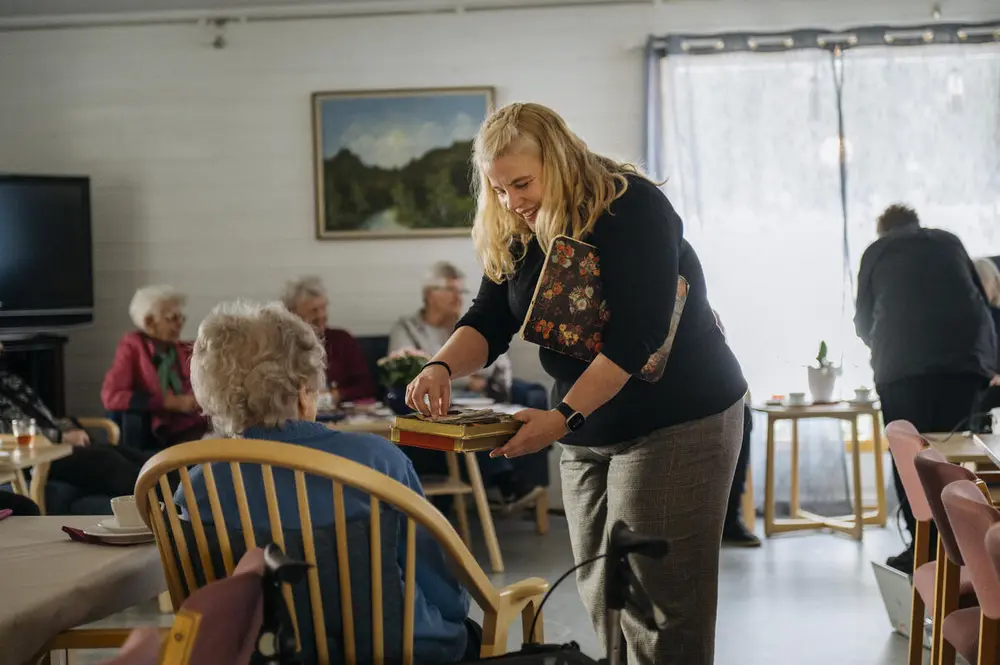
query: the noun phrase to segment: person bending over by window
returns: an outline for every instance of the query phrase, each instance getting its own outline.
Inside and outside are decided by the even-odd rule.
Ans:
[[[857,334],[871,350],[871,363],[885,423],[907,419],[921,432],[946,432],[967,424],[992,378],[997,355],[995,333],[982,286],[972,262],[960,240],[948,231],[922,227],[916,211],[903,205],[891,205],[876,219],[878,239],[864,251],[859,271],[855,321]],[[902,512],[911,537],[916,523],[894,463],[894,481]],[[913,546],[888,560],[887,565],[908,573],[913,571]]]

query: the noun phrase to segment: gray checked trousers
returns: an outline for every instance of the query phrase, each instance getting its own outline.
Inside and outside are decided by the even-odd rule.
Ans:
[[[560,462],[564,504],[576,563],[604,553],[611,527],[619,519],[636,531],[665,538],[671,547],[667,557],[655,562],[640,556],[630,557],[633,570],[651,599],[667,614],[666,630],[650,632],[635,615],[623,611],[621,620],[629,665],[713,665],[717,605],[719,552],[727,501],[742,438],[743,400],[739,400],[724,412],[695,421],[658,430],[638,439],[602,447],[563,446]],[[597,632],[604,651],[604,561],[581,567],[576,575],[579,591]]]

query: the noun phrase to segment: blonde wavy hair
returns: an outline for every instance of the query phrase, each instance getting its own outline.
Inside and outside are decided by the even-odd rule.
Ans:
[[[513,255],[512,246],[517,240],[523,248],[535,234],[543,250],[547,251],[554,236],[564,234],[579,239],[591,232],[597,220],[628,188],[626,174],[642,175],[635,165],[619,162],[591,151],[583,140],[573,132],[555,111],[536,103],[514,103],[498,109],[485,120],[474,141],[473,160],[475,175],[473,182],[477,205],[472,235],[476,250],[487,277],[497,283],[513,275],[518,258]],[[519,215],[504,208],[485,173],[494,159],[524,151],[536,153],[542,162],[543,198],[533,232]]]
[[[309,391],[318,391],[324,381],[326,361],[325,350],[312,328],[278,302],[265,304],[237,301],[218,305],[200,324],[191,362],[191,381],[194,394],[203,411],[211,418],[215,431],[223,436],[238,437],[250,426],[278,427],[286,421],[298,419],[299,391],[303,386]]]

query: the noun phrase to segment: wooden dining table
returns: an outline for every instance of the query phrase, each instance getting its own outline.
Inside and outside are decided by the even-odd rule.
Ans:
[[[1000,433],[992,434],[978,434],[973,436],[973,442],[978,448],[988,459],[993,464],[1000,467]]]
[[[22,665],[43,650],[60,649],[58,640],[72,634],[65,632],[111,615],[153,598],[167,589],[156,545],[152,543],[120,547],[74,542],[60,529],[65,525],[80,528],[93,527],[103,516],[51,516],[47,517],[10,517],[0,521],[0,665]],[[100,631],[94,631],[94,637],[100,637]]]

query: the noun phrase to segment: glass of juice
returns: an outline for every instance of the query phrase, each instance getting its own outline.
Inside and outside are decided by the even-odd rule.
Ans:
[[[12,432],[19,446],[31,446],[34,442],[35,437],[37,433],[37,427],[35,419],[16,419],[12,421]]]

